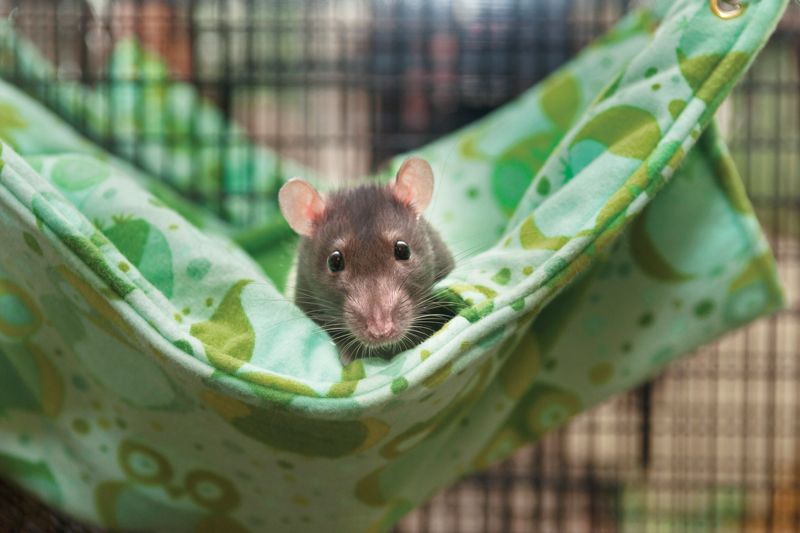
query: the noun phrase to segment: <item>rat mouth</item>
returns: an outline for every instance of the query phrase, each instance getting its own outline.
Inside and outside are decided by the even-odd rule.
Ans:
[[[365,325],[357,324],[352,324],[350,328],[353,338],[359,343],[368,351],[375,351],[379,352],[386,349],[395,348],[403,345],[408,337],[406,327],[396,324],[389,328],[371,328]]]
[[[413,318],[412,309],[401,300],[401,295],[396,291],[391,291],[387,294],[368,295],[377,301],[366,301],[355,299],[344,307],[344,322],[356,349],[366,355],[378,355],[388,352],[395,352],[399,349],[410,348],[409,335],[412,329]]]
[[[396,345],[402,342],[406,336],[405,331],[401,328],[397,328],[396,330],[388,331],[381,334],[374,334],[366,330],[364,331],[356,331],[354,335],[360,342],[368,347],[377,348],[382,348]]]

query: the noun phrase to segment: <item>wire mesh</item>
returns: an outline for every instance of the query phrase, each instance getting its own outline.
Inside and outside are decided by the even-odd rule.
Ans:
[[[54,64],[59,78],[101,89],[114,81],[107,62],[115,43],[132,34],[169,64],[172,80],[135,79],[140,85],[188,82],[242,128],[245,134],[193,135],[193,148],[200,151],[238,144],[250,150],[249,139],[301,162],[331,180],[348,180],[379,168],[390,155],[419,146],[480,117],[543,78],[631,8],[626,1],[558,0],[342,0],[336,1],[222,0],[0,1],[0,12]],[[718,114],[721,126],[774,250],[788,296],[786,310],[736,332],[670,366],[661,376],[634,392],[615,397],[485,473],[472,476],[440,494],[399,523],[396,532],[765,531],[800,531],[800,297],[800,7],[792,5],[764,52]],[[15,531],[83,531],[5,485],[0,490],[0,514]],[[91,130],[84,115],[74,113],[65,118],[107,148],[142,162],[150,143],[165,142],[162,129],[146,124],[128,136],[111,134],[113,123]],[[149,170],[224,216],[231,195],[257,220],[258,193],[230,191],[221,186],[212,195],[192,183],[174,183],[167,159]],[[0,63],[0,76],[18,84],[61,112],[52,84],[30,82],[14,63]]]

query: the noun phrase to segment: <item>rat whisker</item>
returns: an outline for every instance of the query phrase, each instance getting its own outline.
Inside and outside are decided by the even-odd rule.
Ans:
[[[426,321],[433,320],[439,320],[445,318],[449,318],[450,315],[441,313],[426,313],[428,314],[419,315],[415,318],[415,322],[421,323],[425,323]]]

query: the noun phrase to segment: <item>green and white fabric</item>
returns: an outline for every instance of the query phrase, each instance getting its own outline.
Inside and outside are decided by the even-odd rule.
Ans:
[[[639,383],[688,350],[780,306],[781,294],[771,255],[727,151],[712,121],[713,113],[773,30],[786,4],[784,0],[752,1],[739,18],[718,19],[704,2],[683,0],[672,3],[660,24],[649,11],[638,11],[544,82],[477,123],[416,152],[432,162],[438,185],[428,216],[454,250],[470,250],[440,288],[460,303],[460,313],[428,341],[388,361],[364,359],[342,368],[332,341],[283,296],[278,287],[288,265],[275,267],[271,278],[217,227],[198,228],[150,191],[146,176],[88,143],[15,88],[0,82],[0,242],[0,472],[70,513],[112,528],[166,531],[383,531],[445,484],[498,460],[612,394]]]
[[[33,44],[16,34],[7,19],[0,22],[0,65],[14,74],[34,96],[45,102],[71,123],[80,125],[90,137],[113,147],[116,154],[159,176],[177,190],[202,200],[237,226],[265,222],[281,216],[274,202],[264,201],[276,194],[284,175],[308,175],[309,171],[289,160],[281,160],[276,153],[249,140],[244,130],[235,124],[226,122],[222,112],[201,98],[196,88],[190,83],[170,80],[167,64],[157,55],[142,49],[133,38],[124,39],[114,46],[104,73],[104,80],[89,88],[75,81],[59,79],[56,69],[40,54]]]

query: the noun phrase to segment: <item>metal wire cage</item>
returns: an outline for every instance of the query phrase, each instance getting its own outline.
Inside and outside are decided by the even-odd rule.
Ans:
[[[0,0],[0,12],[56,66],[57,77],[97,88],[113,80],[106,61],[116,42],[134,34],[146,49],[163,56],[171,72],[170,80],[137,79],[140,84],[189,82],[254,140],[335,180],[361,176],[379,167],[390,156],[420,145],[472,121],[514,97],[560,65],[632,7],[627,1],[557,0],[231,0],[25,0]],[[793,5],[748,75],[723,106],[718,117],[762,223],[766,227],[788,295],[787,310],[734,333],[675,364],[650,384],[603,404],[486,473],[467,478],[403,520],[397,532],[800,531],[800,207],[800,7]],[[54,514],[5,484],[0,487],[0,531],[89,531]],[[128,138],[87,131],[85,117],[74,114],[65,118],[110,150],[129,154],[136,161],[156,135],[145,128]],[[211,195],[190,183],[179,186],[185,195],[214,209],[224,217],[227,196],[240,195],[240,204],[258,206],[254,192],[218,191]],[[58,110],[52,86],[28,80],[13,62],[0,64],[0,76],[19,85]],[[195,138],[197,150],[244,142],[239,135]],[[170,182],[167,167],[150,170]]]

